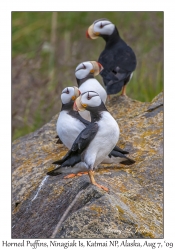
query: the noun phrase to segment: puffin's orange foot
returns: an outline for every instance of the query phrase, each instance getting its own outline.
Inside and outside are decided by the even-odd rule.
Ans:
[[[106,187],[97,183],[93,183],[93,184],[107,192],[109,192],[109,189]]]
[[[88,172],[80,172],[76,174],[72,174],[74,173],[68,175],[64,177],[64,179],[73,178],[77,176],[82,176],[84,174],[88,174]]]
[[[68,175],[67,175],[63,178],[65,179],[72,178],[76,176],[76,174],[70,174]]]
[[[80,172],[75,175],[80,176],[81,176],[85,174],[85,175],[89,173],[87,172]]]

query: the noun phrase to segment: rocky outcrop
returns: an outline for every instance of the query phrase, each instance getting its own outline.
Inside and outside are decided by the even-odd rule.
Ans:
[[[96,172],[95,177],[98,183],[102,184],[109,188],[110,192],[107,193],[94,186],[89,183],[89,179],[87,175],[70,179],[63,179],[63,175],[57,176],[47,176],[46,173],[54,168],[52,162],[62,157],[67,151],[65,147],[61,144],[56,144],[55,133],[55,126],[58,115],[54,116],[51,121],[35,132],[18,139],[13,142],[12,149],[12,238],[163,238],[163,121],[163,93],[161,93],[150,103],[144,103],[125,97],[117,96],[112,98],[107,105],[108,109],[117,121],[121,132],[118,146],[130,152],[129,158],[135,159],[136,163],[130,166],[114,165],[101,165]]]

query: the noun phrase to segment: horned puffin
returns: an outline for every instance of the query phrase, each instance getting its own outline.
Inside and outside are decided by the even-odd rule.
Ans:
[[[94,171],[97,167],[111,152],[115,146],[119,138],[119,128],[117,123],[107,110],[103,102],[100,97],[96,92],[92,91],[88,91],[83,93],[75,100],[74,104],[73,109],[77,111],[84,111],[85,109],[89,111],[91,115],[91,123],[85,128],[81,132],[75,140],[71,148],[65,156],[60,160],[53,162],[53,164],[60,164],[60,166],[46,174],[51,175],[57,175],[63,173],[76,173],[84,171],[88,171],[88,173],[91,183],[107,191],[109,189],[97,183],[94,178]]]
[[[75,75],[77,82],[78,87],[81,93],[83,93],[87,91],[94,91],[98,93],[104,103],[106,102],[107,96],[106,90],[103,87],[95,78],[103,69],[103,67],[99,62],[93,61],[86,61],[88,62],[83,62],[78,65],[75,70]],[[80,113],[80,115],[85,119],[90,121],[90,115],[89,111],[86,110]]]
[[[73,110],[73,105],[76,98],[80,96],[80,92],[78,88],[74,86],[72,87],[67,87],[62,91],[61,96],[62,107],[56,124],[56,129],[58,136],[64,145],[69,149],[71,148],[73,143],[78,135],[89,123],[89,122],[84,119],[80,116],[78,112]]]
[[[119,32],[116,26],[111,22],[107,19],[103,18],[97,20],[90,26],[86,32],[86,36],[91,39],[95,39],[101,36],[105,40],[106,44],[104,49],[101,53],[99,57],[98,62],[102,64],[104,68],[100,75],[102,76],[103,80],[108,96],[112,94],[116,94],[122,90],[121,95],[126,96],[126,85],[130,80],[136,67],[137,62],[135,54],[131,47],[128,46],[124,40],[120,37]]]
[[[67,87],[63,90],[61,95],[62,107],[59,116],[57,120],[56,128],[58,136],[58,137],[69,150],[72,146],[75,140],[80,133],[84,128],[90,124],[90,122],[81,117],[79,113],[73,109],[74,100],[78,97],[80,96],[80,92],[78,88],[74,86],[75,87]],[[133,164],[133,160],[125,156],[125,154],[129,154],[130,153],[126,151],[115,145],[115,146],[108,156],[104,159],[102,163],[110,164],[114,163],[115,164],[119,163],[127,165],[129,165]]]

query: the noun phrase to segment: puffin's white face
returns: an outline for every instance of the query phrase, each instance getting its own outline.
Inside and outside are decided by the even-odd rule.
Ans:
[[[88,92],[83,93],[78,97],[74,103],[73,109],[77,111],[83,111],[89,107],[96,107],[100,106],[100,105],[102,101],[100,97],[96,92],[92,91],[88,91]]]
[[[75,101],[76,98],[80,96],[81,93],[78,88],[74,86],[75,87],[67,87],[62,91],[61,98],[62,103],[65,104],[69,103],[71,100],[74,101]]]
[[[95,76],[99,74],[103,69],[103,67],[99,62],[93,61],[89,61],[81,63],[76,67],[75,71],[75,75],[77,79],[82,79],[86,77],[87,75],[91,74]]]
[[[93,39],[99,38],[98,37],[98,36],[103,35],[111,35],[113,32],[115,28],[115,25],[108,20],[106,19],[101,19],[97,20],[88,28],[87,33],[87,37]]]

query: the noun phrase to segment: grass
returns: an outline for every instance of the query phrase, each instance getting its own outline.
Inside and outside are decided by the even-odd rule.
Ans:
[[[136,54],[137,58],[137,67],[127,88],[127,95],[134,99],[145,102],[149,102],[159,93],[163,90],[163,12],[12,12],[12,128],[13,140],[37,129],[50,120],[52,116],[59,112],[60,108],[60,93],[64,87],[76,85],[74,71],[77,65],[81,62],[91,60],[97,60],[105,44],[102,39],[90,40],[86,39],[85,34],[86,29],[98,18],[105,17],[115,23],[122,38],[132,47]],[[102,79],[98,76],[98,80],[102,83]]]

